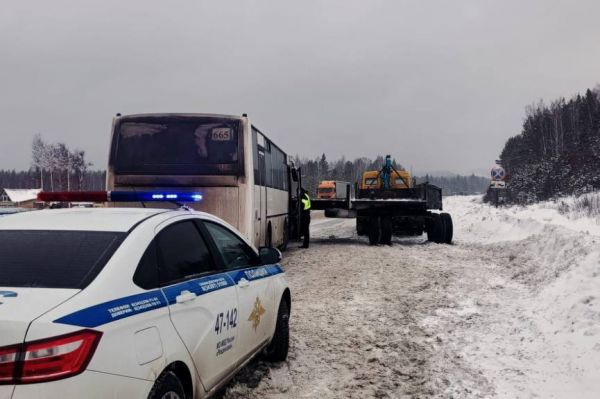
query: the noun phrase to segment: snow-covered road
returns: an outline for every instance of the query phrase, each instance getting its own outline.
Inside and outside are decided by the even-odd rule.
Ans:
[[[596,375],[600,365],[600,252],[595,221],[567,220],[548,207],[495,209],[483,205],[473,196],[446,199],[446,207],[455,220],[455,244],[451,246],[427,243],[424,238],[395,239],[392,247],[370,247],[364,238],[355,237],[353,219],[318,219],[311,225],[314,239],[309,250],[293,249],[285,254],[284,265],[292,291],[291,346],[288,362],[276,365],[256,361],[240,373],[224,393],[223,398],[415,398],[430,397],[475,398],[479,397],[530,398],[600,398],[600,380]]]

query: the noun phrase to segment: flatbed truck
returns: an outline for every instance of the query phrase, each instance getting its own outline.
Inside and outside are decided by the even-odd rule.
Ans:
[[[442,212],[442,189],[429,183],[414,184],[413,179],[406,179],[406,173],[401,173],[392,168],[391,157],[387,156],[384,165],[377,175],[378,184],[371,186],[360,184],[356,187],[356,196],[351,195],[352,191],[349,183],[346,188],[346,194],[345,198],[325,199],[313,199],[312,204],[312,209],[325,211],[325,217],[334,217],[357,218],[357,235],[368,235],[370,245],[383,244],[390,245],[393,235],[401,236],[406,235],[420,235],[427,232],[428,241],[451,244],[453,236],[453,223],[450,214]],[[397,176],[402,176],[406,183],[399,187],[393,187],[390,179]]]

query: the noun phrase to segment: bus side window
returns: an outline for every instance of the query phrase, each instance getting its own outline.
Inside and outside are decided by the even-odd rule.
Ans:
[[[265,156],[264,149],[259,143],[259,139],[258,135],[261,135],[261,142],[264,142],[264,139],[260,133],[253,126],[252,128],[253,152],[253,161],[254,177],[255,185],[264,186],[265,184]]]
[[[268,140],[266,140],[265,145],[265,174],[264,185],[268,187],[273,187],[273,172],[272,174],[273,168],[272,169],[273,162],[273,154],[271,150],[271,142]]]

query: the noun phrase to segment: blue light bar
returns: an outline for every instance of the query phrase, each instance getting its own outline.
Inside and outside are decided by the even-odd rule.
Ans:
[[[109,191],[109,201],[114,202],[150,202],[154,201],[173,202],[185,203],[190,202],[200,202],[203,198],[202,194],[194,192],[147,191]]]

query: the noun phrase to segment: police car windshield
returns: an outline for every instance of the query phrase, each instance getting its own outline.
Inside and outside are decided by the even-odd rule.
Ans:
[[[126,233],[114,232],[80,231],[48,231],[26,230],[0,230],[0,287],[70,288],[81,289],[88,285],[99,273],[113,254],[125,237]]]
[[[117,124],[113,138],[113,160],[116,173],[127,174],[189,175],[208,174],[235,175],[239,172],[239,161],[238,147],[241,122],[236,119],[213,117],[196,117],[171,116],[167,117],[132,117],[123,119]]]

